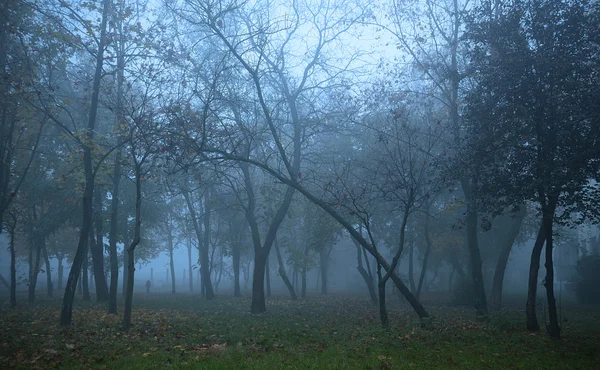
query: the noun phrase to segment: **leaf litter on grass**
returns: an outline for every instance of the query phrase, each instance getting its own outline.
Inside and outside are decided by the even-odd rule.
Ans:
[[[586,331],[586,326],[572,319],[565,331],[565,340],[555,343],[542,334],[531,336],[521,329],[501,328],[476,320],[471,310],[432,304],[427,305],[434,317],[431,328],[422,329],[408,306],[390,302],[391,332],[379,328],[378,311],[365,298],[343,297],[311,297],[302,301],[292,301],[281,296],[268,301],[268,314],[254,315],[248,314],[249,300],[220,297],[212,302],[202,301],[198,296],[188,295],[175,298],[165,295],[162,299],[137,297],[132,318],[134,324],[128,334],[120,331],[121,315],[106,315],[104,306],[79,307],[74,310],[73,325],[67,329],[58,327],[60,303],[39,308],[21,307],[17,310],[4,309],[0,314],[0,368],[34,368],[49,367],[82,368],[123,367],[143,359],[157,364],[182,365],[198,361],[219,363],[226,367],[241,359],[258,368],[260,364],[281,363],[282,358],[292,365],[329,368],[337,362],[351,368],[377,367],[387,369],[410,366],[433,368],[501,368],[527,366],[535,359],[541,368],[546,364],[571,364],[575,368],[586,368],[600,360],[597,349],[600,345],[597,332]]]

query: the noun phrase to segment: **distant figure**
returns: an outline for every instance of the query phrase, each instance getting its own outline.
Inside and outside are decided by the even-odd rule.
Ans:
[[[146,285],[146,292],[149,293],[150,291],[151,284],[150,280],[147,280],[145,287]]]

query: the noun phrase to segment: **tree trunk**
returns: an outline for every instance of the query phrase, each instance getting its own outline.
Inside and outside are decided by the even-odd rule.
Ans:
[[[532,251],[529,274],[528,293],[526,307],[527,329],[532,332],[536,332],[540,330],[539,323],[537,318],[536,309],[538,278],[541,252],[544,245],[545,240],[544,223],[542,222]]]
[[[200,282],[201,294],[208,299],[212,299],[214,296],[210,282],[210,273],[208,263],[208,244],[205,237],[203,238],[201,229],[197,219],[196,212],[193,205],[188,188],[187,179],[184,184],[183,194],[190,214],[198,242],[199,250],[200,274],[201,278]],[[208,224],[210,227],[210,220],[208,220]],[[210,292],[210,298],[209,297],[209,290]],[[208,230],[204,231],[208,233]]]
[[[43,256],[45,263],[46,268],[47,294],[48,298],[52,298],[53,294],[53,287],[50,261],[48,255],[46,246],[44,241],[42,246],[43,250]]]
[[[292,300],[296,300],[297,298],[294,288],[287,275],[285,267],[278,244],[277,239],[276,239],[274,243],[274,246],[279,266],[279,274],[284,282],[289,292],[292,299]]]
[[[261,253],[255,253],[255,259],[253,276],[252,287],[252,292],[251,313],[255,314],[262,313],[266,311],[265,293],[265,288],[264,283],[266,263],[266,258],[267,254]]]
[[[128,267],[129,263],[129,255],[127,252],[127,248],[123,248],[123,267],[122,294],[124,298],[126,296],[127,288],[127,283],[129,276],[129,271]]]
[[[321,289],[321,295],[327,295],[328,281],[328,273],[329,255],[332,247],[326,248],[328,247],[322,247],[319,254],[320,260],[320,267]]]
[[[271,290],[270,271],[270,252],[268,257],[267,255],[266,264],[266,289],[266,293],[267,297],[271,297]]]
[[[96,60],[95,73],[94,77],[88,124],[85,139],[83,165],[84,163],[85,182],[84,193],[82,199],[83,214],[79,240],[77,248],[67,283],[63,300],[60,322],[62,326],[70,325],[72,318],[72,309],[76,285],[80,273],[83,260],[87,255],[87,242],[92,224],[92,202],[94,182],[94,175],[92,161],[91,143],[93,140],[93,136],[98,106],[100,85],[102,74],[103,56],[106,43],[106,27],[109,11],[109,0],[104,0],[102,16],[100,28],[100,35]]]
[[[17,223],[15,218],[13,219],[13,223],[10,228],[9,233],[10,231],[10,239],[9,243],[10,253],[10,277],[11,281],[10,290],[10,303],[12,308],[16,307],[16,265],[15,242],[15,231]]]
[[[428,259],[430,255],[432,244],[429,231],[430,219],[429,214],[425,214],[424,229],[424,233],[426,244],[426,250],[423,257],[423,261],[417,288],[416,293],[416,299],[420,301],[420,296],[422,289],[427,269]]]
[[[238,242],[232,246],[232,253],[234,280],[234,297],[241,297],[240,280],[240,268],[241,250],[240,252],[241,247]]]
[[[210,262],[209,257],[211,227],[210,223],[211,212],[210,189],[206,189],[205,193],[204,206],[204,246],[201,252],[201,259],[203,279],[203,283],[205,287],[205,296],[207,300],[211,300],[215,297],[211,280]]]
[[[496,266],[493,280],[490,301],[491,309],[498,310],[502,307],[502,301],[503,281],[511,250],[518,235],[523,221],[526,215],[526,205],[521,205],[518,212],[511,219],[505,238],[502,239],[502,244],[501,249]]]
[[[89,288],[89,273],[88,269],[89,261],[89,254],[88,243],[86,243],[85,252],[85,257],[83,263],[82,270],[83,268],[82,275],[83,273],[82,280],[83,301],[89,301],[91,300]]]
[[[193,293],[193,281],[192,260],[192,245],[191,241],[188,237],[186,243],[187,243],[188,259],[188,266],[189,286],[189,291]]]
[[[553,258],[553,230],[554,210],[554,206],[551,206],[552,211],[543,216],[545,225],[544,227],[546,243],[545,249],[546,249],[545,253],[546,261],[545,260],[546,275],[544,283],[546,289],[548,306],[549,320],[546,329],[551,338],[559,339],[561,330],[558,320],[556,302],[554,292],[554,281]]]
[[[95,217],[95,225],[96,229],[95,240],[91,245],[91,250],[95,285],[96,291],[96,302],[107,302],[109,297],[109,293],[104,270],[104,262],[103,219],[102,209],[103,195],[100,188],[96,188],[94,193],[95,203],[93,212]],[[94,236],[93,229],[90,235]]]
[[[142,199],[141,188],[141,165],[136,162],[135,167],[136,202],[135,215],[134,236],[129,248],[127,248],[128,259],[127,268],[128,272],[127,287],[125,298],[124,314],[123,318],[122,329],[124,331],[129,331],[131,324],[132,302],[134,283],[135,265],[134,252],[136,247],[139,243],[141,238],[141,203]],[[134,162],[136,160],[135,154],[133,155]]]
[[[306,298],[307,281],[307,273],[308,263],[309,249],[308,244],[307,244],[304,249],[304,255],[303,262],[301,270],[301,296],[302,298]]]
[[[58,266],[58,283],[57,287],[59,291],[63,289],[63,284],[64,268],[63,263],[64,255],[60,254],[57,254]]]
[[[408,269],[409,267],[408,275],[411,293],[415,294],[416,292],[416,288],[414,278],[414,242],[410,242],[409,247],[409,264]]]
[[[112,196],[111,203],[110,228],[109,233],[109,250],[110,266],[111,270],[110,281],[108,311],[109,314],[117,314],[117,301],[118,279],[119,269],[117,251],[118,214],[121,168],[122,147],[119,147],[115,159],[113,174],[113,181],[111,193]],[[118,86],[118,89],[123,87]]]
[[[377,294],[375,290],[374,282],[372,277],[369,273],[363,266],[363,257],[361,252],[361,248],[360,244],[353,239],[357,250],[357,269],[363,278],[367,286],[370,296],[371,300],[374,305],[378,304]],[[368,261],[365,254],[365,261]],[[369,268],[370,270],[370,265]]]
[[[111,273],[109,292],[108,314],[117,314],[117,298],[119,269],[117,252],[118,232],[118,211],[120,200],[119,196],[120,192],[121,168],[122,153],[123,149],[120,145],[115,156],[112,178],[110,227],[109,234],[109,253]],[[125,60],[125,47],[122,18],[123,6],[119,10],[120,15],[117,21],[118,36],[117,45],[117,71],[116,75],[117,79],[117,87],[116,106],[117,112],[116,117],[117,125],[120,125],[124,120],[122,99],[123,97],[123,91]]]
[[[35,292],[39,273],[40,269],[41,258],[42,246],[42,237],[38,236],[33,237],[34,242],[34,246],[31,247],[35,249],[35,257],[32,259],[30,259],[29,279],[28,296],[28,301],[31,305],[35,300]]]
[[[383,329],[388,330],[390,329],[389,320],[387,312],[386,303],[386,292],[385,290],[386,280],[383,279],[381,271],[381,264],[378,263],[377,266],[378,285],[379,305],[379,311],[381,324]]]
[[[176,294],[175,266],[174,268],[174,247],[173,240],[172,219],[170,213],[167,220],[167,236],[169,255],[169,260],[171,279],[171,286],[172,294]]]
[[[479,248],[477,230],[478,232],[478,216],[473,194],[468,180],[464,179],[461,181],[467,202],[467,223],[466,228],[467,238],[467,242],[470,258],[470,268],[473,285],[474,305],[478,316],[486,316],[488,313],[487,300],[483,278],[482,264],[482,260]]]

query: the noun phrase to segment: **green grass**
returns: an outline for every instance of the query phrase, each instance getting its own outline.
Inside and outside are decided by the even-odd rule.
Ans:
[[[250,300],[224,297],[208,302],[195,295],[175,295],[136,295],[132,321],[134,325],[129,333],[120,332],[121,310],[118,316],[106,315],[105,306],[77,302],[71,328],[58,328],[60,301],[45,301],[34,307],[21,306],[16,309],[0,309],[0,368],[133,369],[173,368],[220,369],[419,369],[445,368],[468,369],[598,369],[600,357],[600,310],[596,307],[568,308],[569,319],[563,323],[563,340],[551,340],[543,333],[531,334],[523,330],[523,314],[513,308],[492,314],[488,322],[477,321],[471,309],[445,306],[440,298],[425,304],[434,317],[431,327],[422,329],[414,313],[404,304],[394,301],[389,303],[392,328],[388,333],[380,329],[377,310],[364,298],[342,297],[313,297],[295,302],[281,297],[268,299],[268,312],[260,315],[248,314]]]

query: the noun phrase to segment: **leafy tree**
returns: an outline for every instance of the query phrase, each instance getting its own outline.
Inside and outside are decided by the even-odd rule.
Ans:
[[[531,258],[527,315],[528,330],[539,330],[535,309],[538,270],[542,247],[546,245],[546,275],[544,281],[547,295],[550,321],[547,330],[551,337],[560,337],[560,331],[554,294],[553,241],[553,228],[555,223],[568,222],[575,211],[579,214],[577,221],[598,217],[597,201],[600,190],[591,180],[598,177],[600,152],[600,144],[596,139],[600,133],[600,103],[597,25],[593,17],[594,6],[586,1],[516,1],[502,3],[484,2],[473,15],[468,32],[470,51],[472,78],[476,86],[468,98],[469,141],[477,158],[476,165],[483,170],[480,177],[482,190],[494,194],[494,198],[513,204],[527,200],[536,201],[541,215],[541,222]]]

